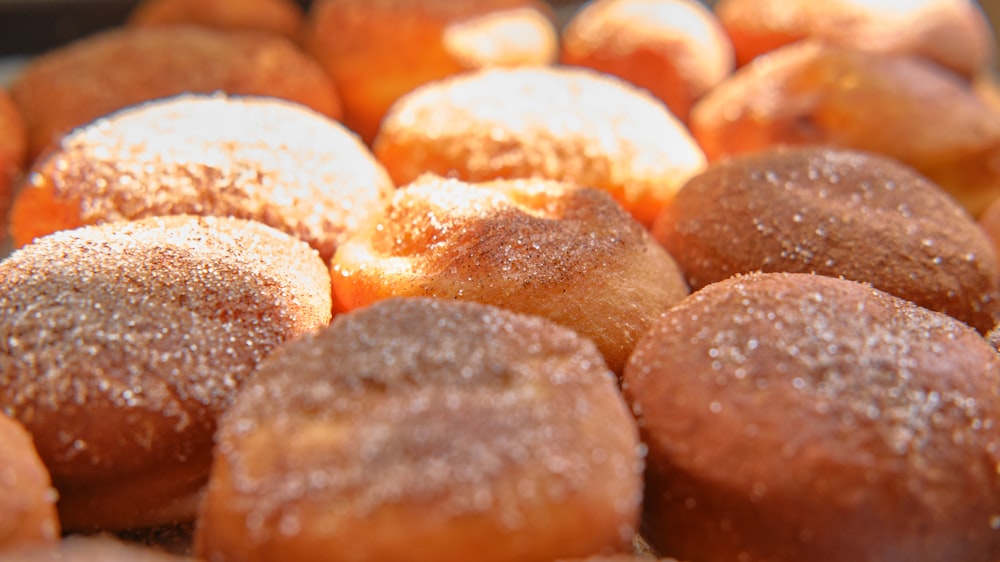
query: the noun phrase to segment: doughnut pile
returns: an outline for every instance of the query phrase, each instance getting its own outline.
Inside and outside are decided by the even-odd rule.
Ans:
[[[999,562],[1000,552],[1000,92],[995,41],[975,0],[142,0],[119,24],[30,58],[0,90],[0,359],[0,561],[401,562]]]
[[[58,514],[64,529],[127,529],[190,519],[208,474],[216,417],[229,406],[240,382],[277,344],[328,324],[331,313],[329,276],[322,260],[304,243],[259,223],[226,218],[170,216],[65,231],[38,239],[0,263],[0,388],[0,410],[26,426],[59,494]]]
[[[214,561],[327,560],[331,552],[340,560],[541,561],[624,550],[632,541],[641,495],[641,455],[635,423],[593,343],[540,317],[520,315],[482,304],[423,298],[389,299],[336,318],[329,328],[286,345],[262,363],[221,422],[213,470],[195,541],[196,556]]]
[[[383,198],[392,190],[391,181],[363,143],[341,125],[303,106],[275,98],[187,95],[139,104],[106,116],[64,137],[57,147],[36,162],[20,190],[11,215],[11,236],[18,247],[48,233],[78,226],[170,214],[229,216],[259,221],[304,240],[318,250],[322,258],[329,261],[337,247],[369,215],[381,208]]]

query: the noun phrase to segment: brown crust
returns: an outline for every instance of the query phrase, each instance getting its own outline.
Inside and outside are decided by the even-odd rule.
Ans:
[[[685,185],[654,225],[653,234],[677,260],[693,290],[740,273],[756,271],[815,273],[870,283],[875,287],[934,310],[950,314],[984,333],[995,326],[1000,273],[994,249],[970,215],[943,191],[911,169],[885,157],[846,150],[807,147],[766,151],[717,163]]]
[[[484,305],[435,299],[391,299],[336,318],[330,328],[287,345],[264,362],[221,422],[213,475],[196,534],[196,553],[203,558],[322,560],[330,551],[350,560],[545,560],[627,547],[634,531],[640,498],[641,457],[634,423],[595,347],[588,341],[541,318],[521,315]]]
[[[855,282],[805,274],[753,274],[709,285],[669,311],[637,348],[625,372],[625,393],[638,417],[644,441],[649,446],[644,534],[662,554],[696,560],[799,561],[888,560],[989,562],[1000,557],[1000,474],[997,470],[1000,437],[1000,357],[975,331],[952,319]]]
[[[704,167],[704,155],[684,127],[656,98],[625,82],[584,68],[491,69],[468,73],[423,86],[401,98],[386,117],[372,149],[398,185],[412,181],[425,171],[475,182],[500,178],[547,178],[606,190],[643,224],[648,224],[684,181]]]
[[[211,93],[220,91],[235,95],[256,95],[277,97],[300,103],[336,119],[340,114],[339,101],[333,83],[317,63],[300,51],[286,38],[263,32],[214,30],[190,26],[171,26],[156,28],[124,28],[103,32],[77,41],[32,59],[11,86],[12,96],[24,115],[29,130],[29,156],[35,157],[75,127],[91,122],[97,118],[136,103],[183,93]]]
[[[57,148],[35,164],[18,197],[11,216],[13,240],[18,246],[60,228],[171,214],[229,216],[260,221],[308,242],[328,262],[339,244],[379,207],[393,186],[383,168],[359,140],[340,125],[298,104],[270,98],[185,95],[135,106],[109,115],[64,137]],[[68,210],[66,218],[53,220],[53,208]]]
[[[969,79],[988,67],[994,56],[994,44],[989,22],[973,0],[928,0],[892,3],[872,0],[722,0],[715,7],[716,13],[733,41],[739,65],[746,64],[755,57],[797,40],[815,38],[852,48],[890,54],[919,56],[954,71]]]
[[[612,74],[647,90],[664,102],[679,119],[686,122],[692,104],[717,83],[733,71],[735,63],[730,40],[712,12],[697,0],[597,0],[585,4],[576,11],[561,34],[561,63],[583,66]]]
[[[192,516],[191,502],[206,479],[216,416],[229,405],[239,383],[273,347],[286,340],[324,325],[330,320],[329,276],[323,263],[307,245],[264,225],[233,219],[175,216],[54,233],[12,254],[0,267],[0,385],[7,390],[0,398],[2,410],[22,422],[30,432],[60,494],[59,513],[66,528],[116,529],[159,524]]]
[[[0,552],[9,548],[40,543],[55,543],[59,537],[60,526],[55,507],[57,495],[51,485],[49,475],[37,453],[30,434],[16,421],[0,413]]]
[[[145,27],[155,26],[193,24],[214,28],[236,30],[256,30],[276,33],[292,39],[297,39],[305,18],[302,8],[292,0],[144,0],[135,7],[128,19],[128,25]]]
[[[394,295],[427,296],[478,301],[529,314],[539,314],[594,340],[613,370],[619,374],[634,344],[663,309],[687,296],[688,289],[673,259],[604,192],[541,180],[501,180],[479,184],[428,176],[398,190],[383,212],[343,245],[331,263],[336,301],[346,311]]]

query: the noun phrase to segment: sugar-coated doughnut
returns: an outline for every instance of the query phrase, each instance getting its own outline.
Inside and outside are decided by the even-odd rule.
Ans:
[[[715,11],[733,42],[739,64],[743,65],[760,55],[795,41],[812,38],[856,49],[891,54],[919,56],[970,79],[989,66],[993,59],[995,46],[988,21],[974,0],[910,0],[902,1],[868,0],[720,0],[715,6]]]
[[[212,475],[195,534],[195,551],[198,558],[215,561],[327,560],[360,561],[544,561],[627,549],[635,531],[641,496],[641,449],[635,424],[617,389],[616,380],[591,342],[542,318],[517,314],[483,304],[427,298],[394,298],[336,317],[329,328],[289,343],[264,361],[221,421]]]
[[[370,214],[381,207],[383,198],[392,191],[392,182],[365,145],[341,125],[299,104],[273,98],[184,95],[129,107],[80,128],[63,138],[55,149],[36,162],[19,193],[11,215],[12,238],[20,246],[40,235],[84,225],[168,214],[188,214],[226,216],[256,220],[303,239],[319,251],[322,259],[329,260],[337,246]]]
[[[57,495],[51,484],[49,475],[37,453],[30,434],[16,421],[0,412],[0,560],[5,550],[28,545],[55,543],[59,537],[60,526],[55,506]]]
[[[958,77],[922,59],[865,52],[811,42],[801,42],[772,52],[720,82],[693,107],[690,124],[692,132],[711,160],[780,145],[823,144],[884,154],[914,167],[950,193],[976,217],[1000,192],[1000,115],[995,114]]]
[[[63,528],[115,530],[190,519],[208,473],[216,417],[230,404],[239,384],[276,345],[327,324],[331,315],[329,274],[318,254],[304,243],[262,224],[230,218],[170,216],[81,228],[45,236],[0,262],[0,388],[0,410],[21,422],[30,433],[59,493],[58,509]]]
[[[681,123],[655,97],[621,80],[585,68],[556,68],[485,69],[430,83],[402,97],[387,115],[372,148],[398,186],[409,182],[426,172],[473,181],[484,181],[499,178],[547,178],[606,190],[643,224],[649,224],[684,181],[705,167],[705,156]]]
[[[645,89],[664,102],[675,116],[686,122],[692,104],[734,69],[733,47],[725,31],[712,12],[697,0],[596,0],[585,4],[572,16],[561,35],[561,60],[564,64],[584,66],[612,74]]]
[[[306,41],[309,50],[335,79],[344,104],[345,122],[368,142],[373,139],[386,112],[397,99],[422,84],[464,71],[487,67],[549,65],[558,59],[558,37],[545,2],[533,0],[319,0],[312,4],[307,18]]]
[[[392,296],[426,296],[477,301],[528,314],[537,314],[573,329],[596,343],[612,370],[619,374],[636,341],[665,309],[689,294],[679,267],[639,223],[635,221],[602,191],[544,180],[504,180],[475,184],[432,176],[425,176],[395,192],[385,209],[339,248],[331,263],[336,307],[347,311]]]
[[[109,536],[97,535],[93,536],[71,535],[54,545],[21,548],[8,551],[0,550],[0,562],[194,562],[192,558],[174,555],[152,548],[146,548],[120,541]]]
[[[937,186],[912,169],[884,156],[841,149],[803,147],[767,150],[718,162],[688,182],[654,224],[653,234],[676,259],[693,290],[736,274],[756,271],[818,273],[863,282],[923,306],[952,315],[985,333],[1000,319],[1000,273],[994,247],[968,212]]]
[[[11,87],[11,95],[23,114],[28,128],[30,157],[34,158],[73,129],[119,109],[142,102],[183,93],[211,93],[219,91],[235,95],[257,95],[283,98],[305,105],[333,118],[340,117],[340,103],[333,83],[316,61],[304,54],[289,39],[265,32],[216,30],[192,26],[169,26],[153,28],[128,27],[106,31],[70,43],[29,60]]]
[[[304,13],[302,7],[293,0],[143,0],[137,4],[129,16],[128,25],[144,27],[172,25],[199,25],[212,28],[267,31],[285,36],[291,39],[296,39],[304,22]]]
[[[662,555],[699,561],[738,560],[749,562],[942,561],[994,562],[1000,557],[1000,356],[976,331],[946,315],[933,312],[860,283],[817,275],[765,273],[734,277],[701,289],[668,311],[640,343],[624,371],[624,392],[637,416],[643,440],[648,447],[643,534]]]

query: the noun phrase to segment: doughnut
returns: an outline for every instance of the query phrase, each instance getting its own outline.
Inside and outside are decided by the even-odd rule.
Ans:
[[[868,53],[811,42],[801,42],[772,52],[720,82],[693,107],[690,123],[692,133],[711,160],[781,145],[822,144],[880,153],[910,165],[941,186],[977,217],[1000,192],[1000,116],[994,113],[956,76],[920,59]]]
[[[908,55],[920,57],[969,79],[990,66],[994,56],[994,40],[988,21],[974,0],[909,0],[903,1],[861,0],[721,0],[715,6],[716,14],[732,40],[738,64],[743,65],[760,55],[796,41],[813,38],[855,49],[897,55]]]
[[[11,213],[12,239],[20,246],[41,235],[78,226],[168,214],[231,216],[262,222],[304,240],[317,249],[324,260],[329,260],[336,248],[371,213],[378,209],[393,187],[389,178],[365,145],[341,125],[299,104],[273,98],[184,95],[129,107],[73,131],[33,166],[31,174],[25,179]]]
[[[731,42],[713,13],[697,0],[596,0],[585,4],[574,14],[561,34],[561,63],[582,66],[614,75],[647,90],[665,103],[674,115],[686,123],[692,103],[733,71],[735,62]]]
[[[307,14],[305,42],[310,53],[320,61],[336,82],[343,102],[345,123],[371,143],[384,115],[397,99],[420,85],[454,74],[478,68],[545,65],[553,63],[558,59],[558,36],[545,3],[535,0],[316,0]]]
[[[386,117],[372,148],[398,186],[410,182],[426,171],[474,182],[501,178],[543,178],[570,182],[606,190],[640,222],[648,225],[687,178],[704,169],[705,156],[685,128],[657,99],[625,81],[587,69],[562,68],[487,69],[437,81],[403,96]]]
[[[26,545],[53,543],[58,540],[60,527],[55,506],[56,494],[51,485],[49,475],[42,462],[27,431],[16,421],[0,413],[0,560],[5,550]]]
[[[998,115],[1000,115],[1000,79],[996,72],[985,72],[978,76],[973,83],[973,91],[984,103]]]
[[[128,25],[141,27],[175,25],[199,25],[212,28],[240,30],[255,30],[271,32],[296,40],[304,21],[303,8],[293,0],[144,0],[137,4],[129,16]]]
[[[737,276],[706,286],[666,312],[638,345],[625,370],[623,390],[637,417],[643,442],[648,446],[642,533],[662,555],[699,561],[727,560],[752,562],[933,561],[992,562],[1000,558],[1000,355],[973,329],[954,319],[854,281],[799,273],[761,273]]]
[[[319,65],[285,38],[265,32],[216,30],[191,26],[129,27],[101,32],[73,42],[29,60],[11,86],[11,95],[23,114],[27,125],[29,157],[34,158],[65,134],[102,116],[137,103],[184,93],[211,93],[220,91],[235,95],[257,95],[281,98],[300,103],[334,119],[340,116],[340,103],[334,84]]]
[[[342,561],[540,561],[628,550],[638,520],[641,497],[642,452],[635,423],[593,343],[547,320],[476,303],[414,297],[390,299],[336,317],[330,327],[286,344],[262,363],[221,419],[211,477],[195,534],[195,557],[211,561],[328,560],[332,552]]]
[[[158,550],[125,543],[108,536],[98,535],[93,536],[73,535],[65,538],[55,545],[28,547],[6,551],[0,550],[0,562],[195,562],[191,558],[172,555]]]
[[[848,150],[810,147],[767,150],[714,163],[703,173],[690,180],[653,224],[653,235],[677,261],[693,291],[736,274],[756,271],[814,273],[860,281],[930,309],[948,314],[986,333],[999,319],[1000,276],[994,246],[968,213],[944,191],[908,167],[884,156]]]
[[[6,217],[8,207],[13,196],[13,187],[26,164],[27,138],[27,132],[24,121],[17,107],[13,102],[6,90],[0,87],[0,216]],[[0,239],[4,238],[3,233],[0,229]]]
[[[482,302],[518,312],[546,317],[595,341],[611,370],[619,374],[637,339],[651,326],[661,311],[689,294],[679,267],[643,227],[622,210],[605,192],[544,180],[503,180],[474,184],[427,175],[397,190],[384,209],[339,247],[331,263],[335,308],[346,312],[392,296],[424,296]]]
[[[273,348],[290,339],[326,325],[331,317],[329,273],[316,252],[304,243],[265,225],[237,219],[178,215],[84,227],[42,237],[0,262],[0,383],[0,410],[25,425],[59,493],[58,512],[65,530],[113,530],[153,526],[191,519],[208,474],[217,415],[230,405],[240,383]]]

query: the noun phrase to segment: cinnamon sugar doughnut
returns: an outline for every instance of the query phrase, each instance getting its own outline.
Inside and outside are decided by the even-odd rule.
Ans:
[[[994,42],[988,21],[974,0],[911,0],[901,1],[867,0],[720,0],[715,6],[715,11],[733,42],[739,64],[744,65],[757,56],[798,40],[813,38],[855,49],[891,54],[919,56],[970,79],[989,66],[994,56]]]
[[[802,42],[775,50],[733,74],[704,96],[692,110],[690,125],[693,134],[711,160],[761,150],[777,145],[821,144],[880,153],[912,166],[957,198],[976,217],[1000,194],[1000,116],[992,111],[956,76],[920,59],[863,52],[811,42]]]
[[[663,310],[687,295],[687,287],[673,259],[604,192],[544,180],[500,180],[479,184],[426,176],[396,191],[384,210],[339,248],[331,264],[336,307],[348,311],[391,296],[426,296],[477,301],[528,314],[537,314],[573,329],[596,342],[611,370],[620,373],[633,345]]]
[[[40,235],[78,226],[168,214],[224,215],[256,220],[303,239],[319,251],[322,259],[329,260],[337,246],[371,213],[382,206],[382,200],[393,189],[390,179],[365,146],[342,126],[303,106],[275,98],[184,95],[134,106],[105,117],[64,137],[56,148],[34,165],[20,192],[11,215],[12,238],[20,246]]]
[[[643,440],[648,446],[643,534],[662,555],[694,560],[743,560],[747,562],[942,561],[993,562],[1000,556],[1000,356],[969,326],[857,282],[814,275],[767,273],[739,276],[707,286],[668,311],[640,343],[625,370],[624,391],[638,417]]]
[[[693,290],[736,274],[756,271],[816,273],[870,283],[875,287],[962,320],[984,333],[997,323],[1000,276],[995,249],[970,215],[940,188],[906,166],[883,156],[848,150],[808,147],[770,150],[718,162],[688,182],[654,224],[653,235],[678,262]]]
[[[464,71],[497,66],[548,65],[558,58],[558,36],[544,2],[533,0],[320,0],[312,3],[307,19],[306,40],[309,50],[334,78],[344,103],[345,123],[368,142],[372,141],[386,112],[397,99],[420,85]]]
[[[547,178],[602,189],[608,192],[643,224],[649,224],[684,181],[705,167],[704,155],[684,127],[662,104],[643,91],[619,79],[586,69],[564,68],[491,69],[468,73],[426,85],[402,97],[385,119],[372,148],[398,186],[410,182],[425,171],[475,182],[500,178]]]
[[[144,0],[137,4],[129,16],[127,25],[143,27],[190,24],[223,29],[268,31],[296,40],[304,21],[304,13],[300,5],[292,0]]]
[[[49,475],[37,453],[31,437],[19,423],[0,413],[0,560],[5,550],[30,544],[52,543],[58,540],[60,527],[55,507],[56,494],[51,485]]]
[[[235,95],[257,95],[281,98],[300,103],[334,119],[340,116],[339,100],[333,83],[318,64],[299,50],[287,39],[270,33],[246,31],[227,31],[188,26],[170,26],[153,28],[130,27],[102,32],[73,42],[30,60],[11,86],[11,95],[23,114],[28,128],[30,157],[35,157],[69,131],[119,109],[142,102],[183,93],[211,93],[219,91]]]
[[[73,535],[64,539],[57,544],[49,546],[24,548],[7,551],[0,550],[0,562],[195,562],[191,558],[173,555],[154,549],[128,544],[107,536],[91,536]]]
[[[331,316],[329,275],[318,255],[305,244],[267,226],[237,219],[171,216],[82,228],[43,237],[0,262],[0,388],[0,409],[27,427],[59,493],[58,510],[64,529],[127,529],[190,519],[208,472],[216,416],[230,404],[240,382],[277,344],[325,325]]]
[[[520,315],[482,304],[423,298],[390,299],[336,318],[329,328],[289,343],[263,362],[221,421],[211,481],[200,514],[194,549],[198,558],[217,561],[328,560],[333,552],[338,560],[449,561],[546,561],[628,548],[638,517],[642,460],[634,422],[617,390],[616,382],[591,342],[542,318]]]
[[[645,89],[664,102],[675,116],[686,123],[692,104],[716,84],[733,71],[735,64],[731,42],[714,14],[698,0],[596,0],[585,4],[573,15],[561,35],[561,60],[564,64],[584,66],[614,75]]]

